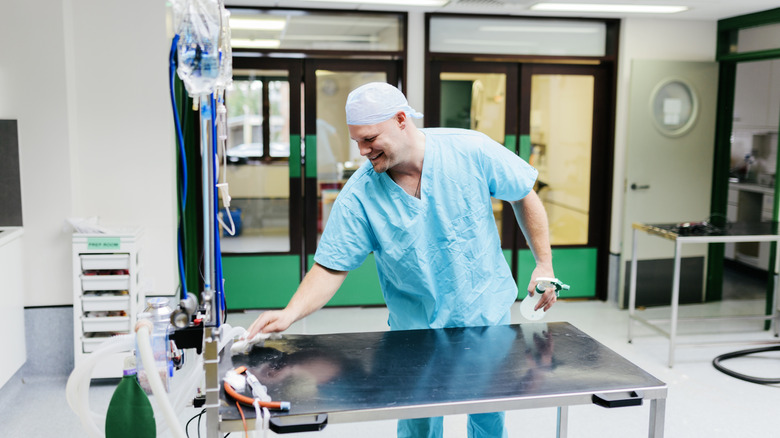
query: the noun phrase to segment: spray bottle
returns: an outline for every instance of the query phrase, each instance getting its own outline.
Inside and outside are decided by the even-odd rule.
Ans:
[[[547,288],[553,288],[557,296],[561,290],[569,290],[570,286],[562,283],[561,281],[556,278],[542,277],[535,278],[536,285],[534,294],[528,296],[522,300],[520,307],[521,314],[526,320],[535,321],[542,319],[545,315],[545,311],[541,308],[537,310],[534,310],[540,298]]]

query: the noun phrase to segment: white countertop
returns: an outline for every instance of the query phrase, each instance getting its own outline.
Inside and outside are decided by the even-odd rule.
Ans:
[[[21,236],[23,233],[23,227],[0,227],[0,247],[1,247],[14,240]]]
[[[729,188],[732,189],[747,191],[761,193],[772,195],[774,194],[774,187],[763,186],[755,183],[737,182],[729,182]]]

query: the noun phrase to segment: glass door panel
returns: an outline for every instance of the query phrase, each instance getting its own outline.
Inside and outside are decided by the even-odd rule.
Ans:
[[[233,236],[221,229],[220,239],[227,309],[239,309],[284,307],[297,287],[304,272],[301,223],[303,215],[301,148],[302,92],[303,64],[301,60],[242,57],[233,57],[233,84],[225,94],[228,122],[226,153],[219,161],[228,164],[219,170],[219,182],[228,184],[230,198],[230,213],[221,201],[222,219],[229,229],[231,216],[237,232]]]
[[[351,141],[346,123],[345,107],[347,96],[353,89],[370,82],[386,82],[394,85],[398,83],[399,64],[393,61],[335,60],[306,60],[305,74],[306,78],[305,139],[304,165],[305,171],[304,189],[305,199],[304,249],[306,256],[306,263],[309,268],[314,264],[313,257],[322,232],[325,228],[334,202],[344,184],[365,160],[360,156],[356,143]],[[371,305],[384,304],[373,254],[369,254],[364,263],[358,268],[351,271],[337,293],[328,305]]]
[[[426,126],[441,126],[474,129],[485,133],[525,159],[540,172],[535,190],[543,201],[549,218],[551,241],[556,258],[578,261],[561,268],[562,275],[581,285],[575,293],[579,296],[595,296],[597,289],[596,284],[607,270],[596,268],[607,266],[609,236],[608,223],[609,202],[598,194],[609,193],[611,169],[610,100],[607,71],[603,66],[583,65],[532,64],[432,61],[430,71],[431,91],[426,101]],[[495,201],[494,206],[496,222],[501,238],[501,246],[522,291],[525,287],[534,267],[534,261],[510,205]]]
[[[440,126],[445,127],[471,129],[484,133],[499,143],[504,144],[506,137],[507,74],[502,73],[452,72],[443,72],[439,74],[440,84],[440,97],[439,114]],[[500,234],[503,229],[504,203],[494,197],[492,201],[494,217]],[[510,148],[514,151],[514,145]]]
[[[290,138],[290,84],[287,71],[252,70],[243,72],[235,70],[233,84],[226,92],[226,105],[228,109],[228,128],[226,156],[220,169],[220,182],[227,182],[231,199],[230,212],[222,208],[222,220],[230,229],[232,221],[235,227],[235,235],[223,231],[221,245],[223,253],[285,253],[291,251],[290,226],[290,193],[289,174]]]
[[[318,69],[314,71],[317,79],[316,112],[316,159],[317,199],[318,208],[317,217],[317,244],[321,235],[336,197],[347,180],[357,168],[365,162],[365,158],[360,155],[356,142],[350,139],[344,107],[349,92],[361,85],[371,82],[387,82],[387,74],[382,72],[339,71]]]
[[[591,187],[591,158],[593,131],[594,97],[594,77],[586,75],[534,74],[531,79],[530,133],[531,151],[529,161],[539,172],[536,189],[546,208],[550,225],[551,245],[588,245]]]

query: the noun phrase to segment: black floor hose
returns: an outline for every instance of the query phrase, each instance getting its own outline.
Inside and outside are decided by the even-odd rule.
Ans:
[[[721,362],[725,360],[757,353],[780,350],[780,345],[775,345],[775,346],[751,349],[738,351],[724,354],[717,357],[712,361],[713,366],[720,371],[726,374],[739,379],[754,383],[763,384],[776,384],[780,383],[780,378],[761,378],[738,373],[723,366]]]

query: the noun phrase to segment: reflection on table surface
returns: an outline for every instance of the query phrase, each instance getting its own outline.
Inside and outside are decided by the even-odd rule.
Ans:
[[[220,375],[230,368],[244,365],[266,386],[272,399],[292,402],[290,415],[439,404],[455,402],[537,397],[564,393],[618,390],[629,388],[663,386],[659,381],[568,323],[529,323],[520,325],[317,335],[285,335],[280,339],[266,341],[265,346],[253,348],[249,353],[230,356],[228,347],[220,363]],[[221,411],[224,419],[238,418],[235,407],[225,406]]]

